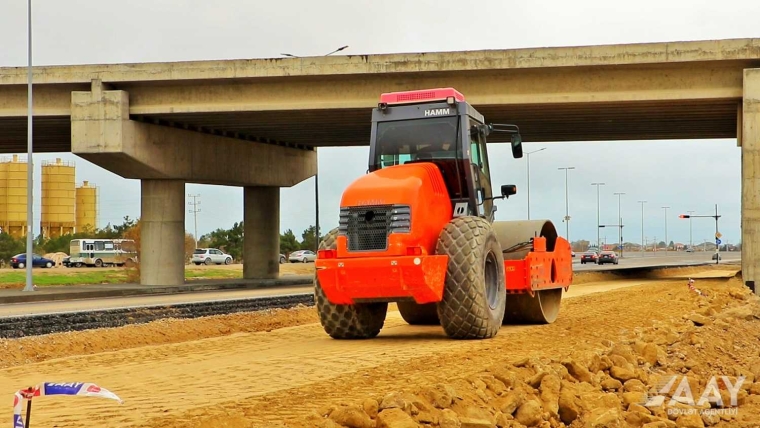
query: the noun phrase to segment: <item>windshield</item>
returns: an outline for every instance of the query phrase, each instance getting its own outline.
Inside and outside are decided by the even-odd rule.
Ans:
[[[431,118],[385,122],[378,123],[376,138],[374,163],[380,168],[402,164],[411,161],[420,161],[436,159],[457,159],[456,146],[458,131],[458,116]]]

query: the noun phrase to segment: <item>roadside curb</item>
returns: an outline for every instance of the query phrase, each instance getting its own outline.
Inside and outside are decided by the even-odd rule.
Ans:
[[[100,298],[121,297],[147,295],[170,294],[176,294],[222,290],[238,290],[274,287],[312,285],[312,277],[304,275],[276,279],[233,281],[214,283],[205,282],[196,284],[191,283],[175,286],[146,287],[138,285],[124,285],[118,288],[85,290],[54,292],[39,291],[0,297],[0,304],[22,303]]]

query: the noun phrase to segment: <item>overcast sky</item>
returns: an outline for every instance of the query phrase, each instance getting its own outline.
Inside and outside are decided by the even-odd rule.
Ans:
[[[347,44],[346,54],[367,54],[515,48],[760,37],[759,1],[643,0],[622,2],[600,1],[455,1],[449,0],[381,1],[331,0],[311,1],[281,0],[274,2],[234,0],[34,0],[34,64],[39,65],[168,61],[279,57],[281,53],[321,55]],[[596,188],[589,183],[601,180],[602,223],[616,223],[618,208],[616,193],[621,191],[625,241],[641,241],[641,200],[645,200],[644,233],[647,240],[664,238],[666,217],[663,206],[668,206],[668,240],[689,242],[689,220],[678,220],[678,214],[690,210],[709,215],[719,203],[724,241],[737,242],[740,238],[740,150],[733,139],[723,140],[525,144],[526,151],[548,148],[531,156],[531,218],[550,218],[564,235],[565,175],[557,167],[574,166],[569,176],[570,239],[596,239]],[[36,162],[58,156],[77,163],[77,181],[90,180],[101,188],[100,226],[120,222],[123,216],[139,217],[139,181],[125,180],[71,154],[36,154]],[[325,229],[335,227],[341,190],[366,171],[368,149],[359,148],[319,150],[321,227]],[[198,216],[199,235],[242,219],[242,188],[187,184],[187,193],[200,194],[202,211]],[[498,220],[526,218],[526,158],[513,160],[506,145],[495,145],[490,148],[494,185],[517,184],[519,195],[498,203]],[[26,0],[0,0],[0,66],[26,65]],[[282,191],[281,230],[292,229],[297,234],[314,222],[314,178]],[[714,222],[710,219],[696,219],[693,224],[694,243],[713,238]],[[193,217],[187,214],[187,230],[193,233]],[[617,231],[608,231],[609,242],[617,241]],[[39,196],[39,171],[37,167],[36,191]]]

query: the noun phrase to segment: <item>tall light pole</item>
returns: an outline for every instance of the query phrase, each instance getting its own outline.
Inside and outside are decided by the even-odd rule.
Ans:
[[[667,227],[668,223],[667,214],[667,209],[671,208],[668,206],[664,206],[662,207],[665,211],[665,236],[666,252],[666,254],[669,249],[669,245]]]
[[[591,183],[591,185],[593,185],[597,186],[597,227],[597,249],[601,251],[600,229],[600,196],[600,192],[599,190],[601,185],[605,185],[605,183]]]
[[[545,150],[547,148],[543,148],[529,152],[525,152],[526,157],[527,161],[527,219],[530,220],[530,154],[531,154]]]
[[[27,169],[27,224],[26,255],[26,282],[23,291],[34,291],[32,271],[33,263],[33,157],[33,109],[32,86],[32,1],[28,0],[28,67],[27,71],[28,79],[28,133],[27,150],[28,154]]]
[[[621,196],[626,194],[623,192],[616,192],[613,194],[618,196],[619,204],[618,202],[619,214],[618,222],[619,228],[619,233],[620,253],[621,258],[623,255],[623,243],[622,230],[623,226],[621,214]]]
[[[318,252],[320,241],[319,211],[319,196],[318,173],[318,151],[317,147],[314,147],[315,152],[317,160],[317,170],[315,173],[315,247],[314,249],[315,253]],[[346,45],[335,49],[335,50],[324,55],[324,56],[328,56],[334,53],[347,49],[350,46]],[[281,53],[281,55],[294,58],[298,58],[300,57],[289,53]]]
[[[557,170],[565,170],[565,175],[566,181],[565,179],[566,195],[566,214],[564,219],[566,223],[566,238],[568,242],[572,245],[572,241],[570,240],[569,229],[569,223],[570,219],[569,212],[569,203],[568,180],[568,171],[576,168],[574,167],[561,167]]]
[[[693,248],[692,231],[692,223],[691,216],[689,217],[690,237],[690,248]],[[691,214],[695,212],[694,210],[689,210],[691,211],[687,211],[687,213]]]
[[[648,202],[644,200],[641,200],[637,202],[641,204],[641,237],[642,246],[641,248],[643,253],[645,244],[644,241],[644,204]]]
[[[192,210],[191,208],[188,212],[194,215],[194,228],[195,248],[198,249],[198,240],[199,240],[198,236],[197,227],[197,213],[202,210],[198,207],[201,203],[198,199],[200,198],[200,195],[196,195],[188,194],[188,196],[194,200],[192,202],[188,202],[188,205],[192,206]]]

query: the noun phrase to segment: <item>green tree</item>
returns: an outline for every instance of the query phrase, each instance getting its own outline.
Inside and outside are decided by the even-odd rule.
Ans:
[[[24,238],[18,239],[13,238],[12,236],[6,233],[0,233],[0,259],[8,263],[13,256],[17,254],[25,252],[26,248]]]
[[[315,235],[316,231],[316,226],[313,225],[308,227],[302,234],[302,240],[300,245],[300,249],[316,251]],[[320,243],[324,236],[325,235],[320,235]]]
[[[670,241],[669,246],[670,249],[674,249],[675,247],[675,245],[673,241]]]
[[[208,243],[206,246],[213,248],[217,248],[231,255],[234,260],[241,260],[243,252],[243,222],[236,222],[231,229],[217,229],[206,235],[202,236],[199,242]]]
[[[291,252],[298,250],[301,246],[291,229],[288,229],[285,233],[280,235],[280,252],[286,255]]]

